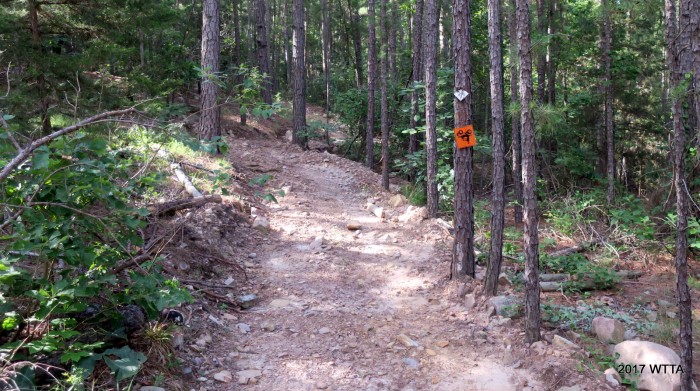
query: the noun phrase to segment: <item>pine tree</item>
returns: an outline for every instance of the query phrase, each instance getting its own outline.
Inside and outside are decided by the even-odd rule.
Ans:
[[[219,0],[204,0],[202,23],[201,58],[201,67],[203,75],[201,82],[201,105],[200,128],[200,137],[205,140],[210,140],[215,137],[221,136],[220,119],[220,107],[217,101],[218,89],[218,85],[217,81],[219,69],[220,43],[220,27]]]
[[[293,0],[293,55],[294,73],[293,110],[293,143],[297,144],[306,150],[308,141],[306,133],[306,77],[305,54],[305,13],[304,0]]]
[[[439,200],[437,181],[437,136],[436,132],[437,122],[436,112],[437,74],[438,22],[438,11],[437,0],[426,0],[425,5],[424,35],[425,75],[425,86],[426,111],[425,115],[426,125],[426,147],[427,169],[426,177],[427,187],[427,209],[429,217],[436,217],[438,212]]]
[[[520,91],[523,177],[524,218],[525,282],[526,293],[525,306],[526,311],[525,320],[525,332],[526,342],[531,343],[540,340],[540,288],[539,284],[538,221],[536,191],[536,155],[534,125],[533,115],[531,109],[533,94],[531,42],[531,27],[529,7],[529,0],[516,0],[517,25],[520,63]]]
[[[491,233],[491,245],[484,292],[493,295],[497,294],[498,284],[498,278],[501,270],[504,222],[505,194],[505,159],[503,85],[503,71],[502,38],[500,24],[501,5],[499,0],[488,0],[488,17],[491,99],[492,126],[493,178]]]

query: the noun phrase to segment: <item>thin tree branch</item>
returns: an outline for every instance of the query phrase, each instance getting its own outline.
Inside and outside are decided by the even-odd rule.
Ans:
[[[66,127],[34,141],[25,148],[20,151],[18,155],[13,158],[0,172],[0,181],[5,180],[10,174],[14,170],[23,162],[30,157],[35,150],[41,146],[50,142],[59,137],[73,132],[100,120],[107,118],[131,113],[135,111],[134,107],[131,108],[120,110],[109,111],[90,117],[70,126]]]

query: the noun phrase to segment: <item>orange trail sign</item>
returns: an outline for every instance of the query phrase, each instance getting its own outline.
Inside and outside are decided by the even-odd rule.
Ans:
[[[468,126],[459,127],[454,129],[455,141],[458,149],[473,147],[476,143],[476,138],[474,130],[473,125],[466,125]]]

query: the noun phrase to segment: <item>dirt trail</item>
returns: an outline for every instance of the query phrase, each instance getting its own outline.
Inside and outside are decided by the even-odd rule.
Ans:
[[[380,190],[380,176],[360,164],[326,152],[304,151],[284,140],[249,134],[228,139],[231,161],[238,172],[246,173],[248,180],[267,173],[270,178],[262,192],[286,190],[286,194],[252,212],[269,220],[270,228],[259,233],[246,224],[210,243],[230,247],[236,255],[244,257],[249,279],[238,286],[245,292],[257,294],[255,305],[238,314],[203,306],[205,316],[194,318],[187,344],[192,348],[184,359],[196,368],[189,381],[192,391],[247,390],[335,390],[572,391],[613,390],[596,377],[576,371],[580,360],[564,349],[546,343],[535,349],[523,343],[522,321],[489,315],[489,307],[479,295],[468,307],[457,293],[462,283],[449,281],[451,239],[442,221],[423,219],[412,205],[390,205],[391,193]],[[385,210],[381,218],[366,208],[368,201]],[[504,294],[514,294],[512,285],[501,288]],[[362,226],[359,230],[347,229],[350,222]],[[263,134],[275,134],[268,128]]]
[[[390,208],[386,203],[391,194],[378,191],[379,176],[356,163],[327,153],[303,152],[294,146],[271,140],[232,140],[231,151],[236,151],[235,165],[264,167],[275,175],[268,187],[278,189],[288,186],[289,192],[264,212],[272,227],[261,244],[251,247],[249,267],[254,267],[253,283],[259,287],[257,305],[243,314],[215,339],[213,354],[226,357],[223,366],[233,374],[232,383],[215,383],[216,389],[293,390],[329,389],[336,390],[444,390],[503,391],[544,390],[524,364],[526,359],[512,347],[518,338],[518,330],[493,325],[484,311],[466,311],[452,291],[456,285],[448,282],[449,259],[444,229],[431,220],[396,221],[407,207]],[[385,218],[379,218],[365,208],[368,198],[387,209]],[[346,227],[351,220],[360,223],[361,230],[351,231]]]

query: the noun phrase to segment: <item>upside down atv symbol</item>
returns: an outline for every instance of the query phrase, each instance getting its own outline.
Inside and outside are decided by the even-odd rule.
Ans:
[[[468,126],[459,127],[454,129],[455,139],[456,144],[458,149],[470,147],[476,145],[476,138],[474,130],[473,125],[466,125]]]

